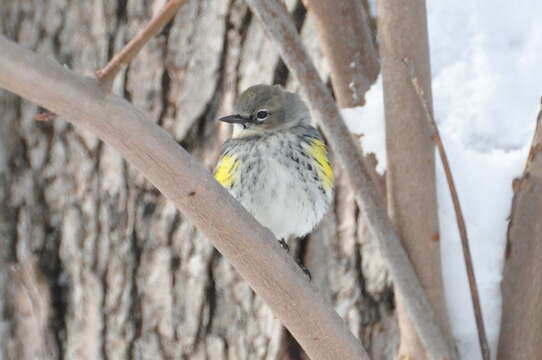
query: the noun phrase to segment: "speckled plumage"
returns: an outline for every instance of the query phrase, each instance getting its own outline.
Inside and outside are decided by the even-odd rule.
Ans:
[[[236,166],[232,167],[231,184],[224,185],[236,199],[261,223],[272,231],[278,239],[285,239],[291,236],[304,236],[312,230],[326,213],[332,198],[332,187],[326,185],[319,163],[308,154],[316,139],[321,141],[317,130],[307,125],[299,124],[293,128],[262,136],[253,136],[228,140],[224,145],[221,157],[230,156],[234,159]]]
[[[249,128],[245,126],[236,137],[228,140],[224,143],[215,172],[215,177],[261,224],[269,228],[278,239],[287,239],[292,236],[301,237],[312,231],[326,213],[332,200],[334,180],[332,170],[327,157],[327,149],[318,131],[307,123],[309,119],[309,113],[302,101],[295,94],[280,90],[289,97],[288,102],[294,101],[294,110],[285,114],[295,115],[277,122],[276,126],[260,131],[254,126]],[[259,107],[265,106],[260,103]]]

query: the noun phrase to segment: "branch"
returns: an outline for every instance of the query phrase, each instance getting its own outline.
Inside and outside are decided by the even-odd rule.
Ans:
[[[483,320],[482,312],[478,289],[470,249],[466,226],[457,191],[454,181],[446,152],[437,126],[429,108],[422,89],[414,72],[414,68],[410,62],[406,57],[403,61],[405,65],[410,73],[411,82],[417,94],[420,103],[423,109],[432,134],[433,141],[437,147],[443,167],[448,185],[456,217],[456,220],[460,235],[464,259],[466,266],[471,298],[473,304],[477,329],[482,356],[484,360],[490,360],[490,352]]]
[[[88,130],[116,149],[170,200],[216,247],[232,264],[269,306],[280,321],[284,324],[313,359],[369,359],[358,339],[354,337],[340,317],[318,292],[314,285],[308,281],[293,259],[284,252],[270,231],[262,226],[214,180],[210,173],[146,115],[123,99],[107,92],[96,79],[85,78],[0,36],[0,86],[63,116],[78,127]]]
[[[114,80],[119,71],[132,60],[149,40],[153,37],[173,18],[178,10],[187,0],[169,0],[156,16],[154,16],[148,24],[118,53],[103,68],[96,71],[96,76],[104,88],[110,91]],[[40,121],[49,121],[56,118],[56,114],[49,111],[37,114],[34,119]]]
[[[406,310],[414,325],[431,359],[455,359],[455,353],[439,326],[435,315],[397,234],[391,223],[375,186],[359,155],[359,147],[354,142],[332,98],[318,74],[304,47],[295,27],[283,5],[278,0],[246,0],[252,10],[259,19],[268,36],[275,41],[285,63],[296,77],[304,91],[317,121],[320,125],[343,168],[351,184],[354,195],[364,215],[369,228],[379,243],[381,252],[387,262],[396,287],[403,297]]]
[[[340,107],[350,107],[365,105],[365,94],[376,80],[380,69],[379,59],[371,33],[368,17],[362,3],[358,0],[342,0],[338,1],[320,0],[303,0],[310,14],[315,16],[318,32],[325,56],[329,63],[332,75],[332,84]]]
[[[144,45],[153,37],[174,17],[178,10],[187,0],[169,0],[168,2],[152,20],[118,53],[109,62],[106,66],[96,72],[97,77],[107,89],[111,88],[114,79],[123,66],[129,64],[132,59],[136,56]]]
[[[542,288],[542,242],[542,226],[540,226],[540,215],[542,211],[542,148],[542,98],[537,119],[536,127],[526,164],[522,176],[514,180],[513,185],[514,192],[509,223],[504,271],[502,285],[502,317],[497,358],[501,360],[520,359],[542,359],[542,321],[542,303],[540,299],[540,292]]]
[[[439,324],[447,336],[451,334],[444,294],[440,250],[438,214],[435,171],[435,152],[430,129],[415,92],[410,83],[410,75],[400,60],[403,56],[412,58],[417,67],[421,85],[426,92],[429,108],[431,104],[431,76],[425,0],[378,0],[377,5],[377,25],[382,68],[386,133],[388,212],[401,237],[402,243],[414,266],[416,272],[436,313]],[[400,293],[397,299],[397,313],[401,338],[397,358],[428,359],[410,319],[404,311],[403,298]]]

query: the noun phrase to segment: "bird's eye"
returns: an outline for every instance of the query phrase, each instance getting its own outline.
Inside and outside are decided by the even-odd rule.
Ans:
[[[263,120],[267,118],[269,114],[267,110],[261,110],[257,112],[256,116],[258,120]]]

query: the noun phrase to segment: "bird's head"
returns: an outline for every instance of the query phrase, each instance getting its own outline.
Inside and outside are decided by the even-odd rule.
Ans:
[[[219,120],[229,123],[240,125],[237,132],[238,136],[262,133],[285,128],[303,121],[308,121],[309,117],[309,112],[307,107],[297,94],[284,90],[280,86],[260,85],[255,85],[244,91],[237,99],[234,106],[234,114],[220,118]]]

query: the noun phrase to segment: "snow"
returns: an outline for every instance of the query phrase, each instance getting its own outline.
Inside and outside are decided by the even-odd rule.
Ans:
[[[542,93],[542,72],[538,71],[542,60],[542,34],[537,23],[537,16],[542,10],[542,3],[533,0],[477,2],[469,3],[443,0],[428,2],[428,20],[432,65],[434,110],[451,165],[466,221],[481,298],[485,325],[491,348],[491,354],[495,359],[501,316],[501,301],[500,286],[507,228],[512,196],[512,180],[522,173],[534,128],[540,97]],[[446,297],[453,334],[457,340],[461,358],[471,360],[481,359],[460,241],[449,192],[439,159],[437,159],[436,171],[443,272]],[[380,79],[367,94],[367,104],[364,108],[344,109],[343,114],[352,132],[365,134],[361,139],[365,152],[375,152],[379,161],[378,172],[385,171],[385,140],[383,118],[382,86]]]
[[[382,104],[382,89],[380,78],[377,83],[366,96],[366,107],[347,108],[340,110],[351,132],[357,135],[362,135],[360,139],[362,147],[365,153],[373,153],[377,155],[378,164],[377,171],[382,175],[386,168],[386,153],[384,121],[384,110]],[[374,106],[379,103],[382,106]]]
[[[527,147],[514,151],[505,151],[498,149],[481,152],[473,148],[465,147],[463,142],[454,134],[447,133],[444,141],[458,190],[463,213],[466,220],[470,247],[473,257],[475,272],[480,293],[485,326],[491,349],[491,354],[495,355],[499,332],[501,308],[500,286],[507,229],[512,196],[512,180],[521,173],[527,154]],[[441,235],[441,257],[444,276],[445,293],[453,331],[464,359],[481,359],[476,329],[466,274],[461,244],[454,212],[445,177],[440,161],[437,161],[437,196],[439,204],[439,220]]]

